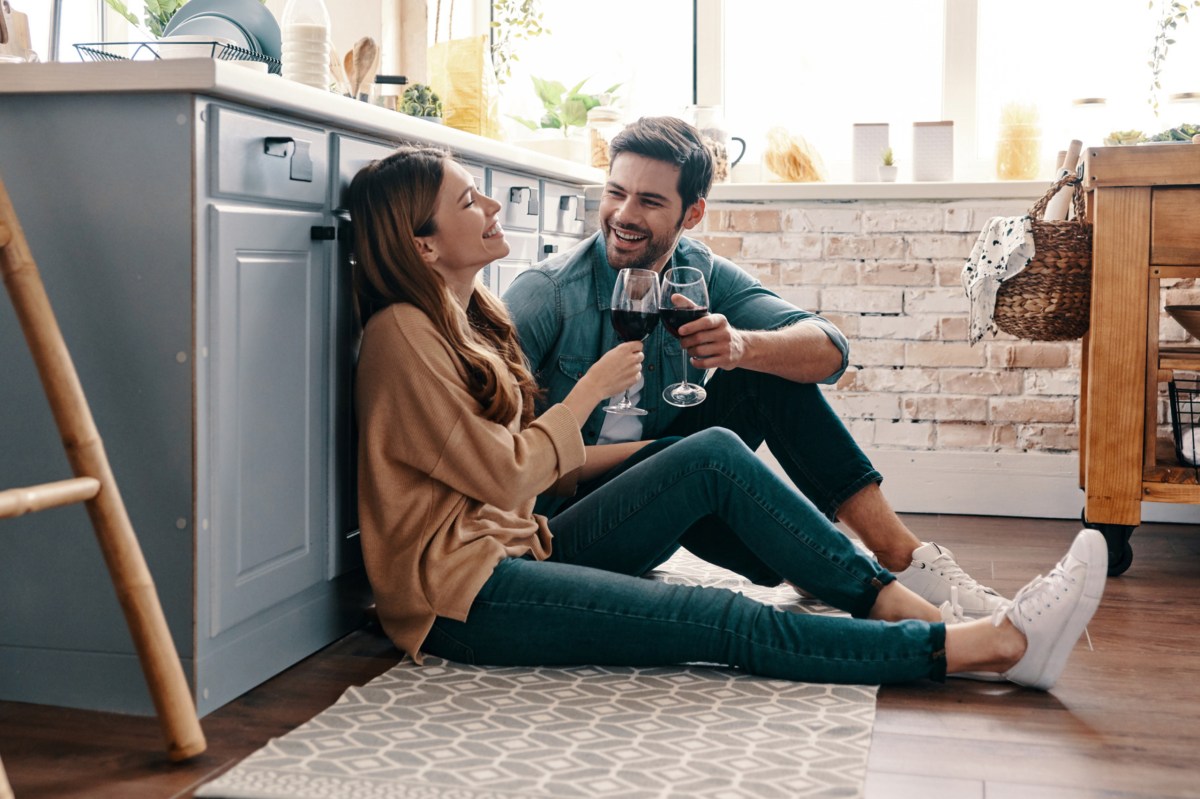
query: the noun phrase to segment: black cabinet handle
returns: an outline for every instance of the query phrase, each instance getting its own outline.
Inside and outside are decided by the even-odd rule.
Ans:
[[[332,226],[312,226],[310,229],[310,238],[314,241],[336,240],[336,229]]]
[[[549,244],[544,244],[543,249],[544,254],[550,254],[557,253],[559,248],[557,244],[547,243]]]

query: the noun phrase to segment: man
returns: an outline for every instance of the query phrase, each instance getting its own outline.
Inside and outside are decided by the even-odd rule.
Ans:
[[[900,520],[878,487],[881,479],[815,384],[835,384],[848,365],[848,344],[842,333],[827,320],[788,304],[730,261],[682,235],[702,221],[713,174],[712,158],[697,130],[679,119],[643,118],[614,137],[610,149],[610,172],[600,202],[600,231],[579,246],[519,275],[505,295],[524,349],[549,404],[561,401],[591,364],[620,341],[611,326],[609,307],[617,270],[628,268],[662,269],[685,264],[702,270],[709,287],[710,314],[681,327],[679,342],[658,327],[646,340],[642,380],[629,391],[632,401],[649,413],[642,417],[610,414],[597,406],[583,429],[590,465],[612,470],[580,491],[585,492],[681,436],[713,426],[729,427],[754,450],[764,441],[798,489],[831,519],[843,521],[900,581],[938,607],[949,599],[970,616],[985,616],[1005,601],[994,591],[979,584],[957,566],[949,550],[919,540]],[[685,547],[765,585],[779,584],[779,575],[737,542],[715,519],[705,519],[686,533]],[[682,378],[682,346],[689,352],[688,380],[696,381],[709,369],[718,370],[707,384],[707,401],[689,408],[676,408],[662,400],[663,387]],[[552,516],[572,500],[544,496],[537,511]]]

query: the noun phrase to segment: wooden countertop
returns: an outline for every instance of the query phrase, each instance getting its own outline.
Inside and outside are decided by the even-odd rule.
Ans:
[[[1085,168],[1084,187],[1088,189],[1119,186],[1155,186],[1200,184],[1200,145],[1183,142],[1128,146],[1104,147],[1088,147],[1084,154]]]

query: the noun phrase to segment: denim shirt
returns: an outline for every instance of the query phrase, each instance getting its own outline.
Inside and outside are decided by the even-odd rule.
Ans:
[[[563,400],[585,373],[604,353],[621,343],[611,323],[610,307],[617,271],[608,264],[603,237],[598,232],[579,245],[519,274],[504,295],[522,346],[538,384],[546,392],[538,411]],[[692,266],[702,271],[708,286],[710,312],[724,314],[734,328],[749,330],[774,330],[807,320],[818,325],[842,353],[841,368],[821,382],[835,384],[848,365],[848,342],[842,333],[830,322],[810,312],[800,310],[762,286],[760,282],[727,259],[717,256],[701,243],[683,237],[676,248],[667,266]],[[644,340],[643,387],[638,405],[649,412],[643,418],[643,439],[658,439],[683,410],[662,400],[663,387],[681,380],[683,358],[679,342],[660,325]],[[606,416],[601,403],[593,410],[582,431],[585,445],[595,445]],[[688,364],[688,381],[700,380],[704,372]]]

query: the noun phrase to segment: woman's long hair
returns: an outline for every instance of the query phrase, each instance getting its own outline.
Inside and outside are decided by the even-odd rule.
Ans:
[[[355,259],[353,285],[363,325],[373,313],[393,303],[410,303],[424,312],[458,355],[468,390],[479,403],[485,418],[507,425],[521,408],[521,427],[533,421],[537,386],[525,362],[514,327],[503,303],[482,286],[477,285],[465,312],[454,299],[439,274],[426,263],[414,239],[435,233],[434,213],[449,154],[431,147],[404,146],[388,157],[368,164],[353,179],[347,196],[352,223]]]

